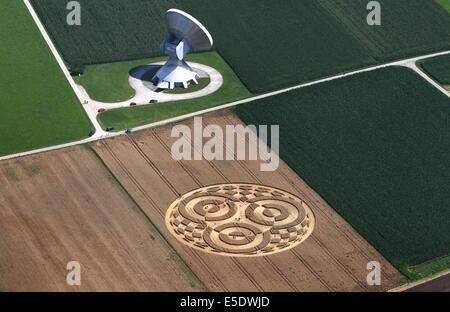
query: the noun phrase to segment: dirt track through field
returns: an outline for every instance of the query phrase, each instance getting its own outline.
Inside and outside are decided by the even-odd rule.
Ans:
[[[208,288],[213,291],[379,291],[388,289],[398,285],[401,276],[392,266],[361,237],[288,167],[283,162],[275,173],[261,172],[258,161],[175,161],[171,158],[170,150],[175,139],[170,137],[171,127],[164,127],[146,131],[128,136],[95,143],[91,145],[115,176],[185,261]],[[196,250],[180,243],[168,230],[165,224],[165,214],[172,202],[182,195],[196,189],[206,186],[225,183],[246,183],[266,185],[284,190],[298,196],[308,204],[315,214],[316,224],[313,235],[300,245],[291,250],[268,256],[247,258],[233,258],[215,255]],[[382,287],[369,287],[365,281],[368,273],[366,266],[369,261],[379,261],[382,265]],[[228,125],[241,124],[240,119],[230,113],[212,115],[204,118],[204,124]],[[192,127],[192,120],[183,123]]]
[[[66,150],[42,154],[17,160],[0,162],[0,291],[189,291],[204,290],[201,283],[167,243],[125,192],[120,187],[101,162],[88,147],[77,147]],[[78,261],[81,265],[81,286],[69,287],[66,282],[66,266],[69,261]]]

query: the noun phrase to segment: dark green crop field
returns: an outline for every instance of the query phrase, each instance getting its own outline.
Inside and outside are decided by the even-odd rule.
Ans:
[[[394,67],[357,75],[278,95],[237,107],[235,111],[246,124],[280,125],[280,156],[341,215],[366,239],[388,259],[408,275],[407,268],[450,254],[450,99],[422,79],[411,70],[399,67]],[[449,263],[448,258],[441,259],[448,259],[421,271],[428,273],[432,270],[442,270],[444,265]]]
[[[423,69],[423,70],[437,81],[443,85],[450,85],[450,54],[441,56],[419,62],[419,64]]]
[[[280,1],[258,0],[235,1],[225,0],[80,0],[82,7],[82,26],[68,26],[66,22],[68,0],[31,0],[67,62],[73,65],[81,63],[86,64],[145,58],[159,55],[159,46],[166,33],[164,14],[168,8],[175,7],[189,12],[205,24],[214,37],[217,50],[229,64],[250,91],[258,93],[286,87],[307,81],[382,62],[450,48],[450,15],[438,2],[427,0],[380,0],[382,7],[382,26],[369,26],[366,22],[367,13],[367,0],[327,0],[309,1],[287,0]]]
[[[82,107],[62,72],[23,2],[15,0],[1,0],[0,5],[0,27],[1,31],[0,48],[0,67],[2,72],[0,76],[0,156],[7,155],[77,140],[87,136],[92,127]]]
[[[414,55],[426,54],[434,51],[450,49],[450,15],[440,6],[433,1],[425,0],[380,0],[382,12],[381,26],[368,27],[365,16],[367,15],[366,7],[368,0],[317,0],[332,15],[346,26],[347,31],[353,34],[365,46],[369,49],[371,56],[380,62],[386,62]]]
[[[275,3],[267,0],[227,1],[219,1],[197,0],[188,7],[195,15],[203,17],[206,25],[211,31],[216,41],[216,47],[221,54],[230,64],[240,78],[252,92],[257,93],[278,89],[309,80],[334,74],[340,72],[370,65],[375,63],[368,51],[354,36],[346,31],[345,27],[337,20],[331,16],[315,1],[282,0]]]

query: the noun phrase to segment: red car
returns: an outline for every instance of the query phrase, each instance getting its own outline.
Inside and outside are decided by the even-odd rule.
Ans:
[[[98,113],[102,113],[106,111],[106,109],[104,108],[100,108],[99,110],[98,108]]]
[[[129,106],[137,106],[137,103],[133,102],[129,104],[131,105]]]

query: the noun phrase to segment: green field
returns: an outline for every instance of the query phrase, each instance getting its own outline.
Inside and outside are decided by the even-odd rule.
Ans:
[[[450,255],[450,171],[449,163],[450,147],[450,99],[422,79],[411,70],[399,67],[394,67],[353,76],[286,93],[236,107],[235,112],[248,124],[280,125],[280,156],[341,215],[366,239],[388,259],[406,274],[409,267],[415,274],[407,274],[411,277],[448,267],[449,259],[414,267],[434,259]]]
[[[23,1],[9,0],[2,0],[0,4],[0,28],[2,32],[0,48],[0,67],[3,73],[1,77],[0,95],[2,106],[0,117],[0,156],[63,143],[80,139],[87,136],[92,127],[81,106],[36,26]]]
[[[98,120],[105,128],[110,126],[117,130],[121,130],[135,127],[186,114],[216,106],[249,97],[251,94],[243,85],[231,69],[217,53],[213,52],[202,53],[189,55],[188,61],[196,62],[208,65],[218,70],[223,76],[224,82],[221,88],[214,93],[204,97],[196,99],[155,104],[130,108],[113,109],[99,115]],[[139,63],[144,64],[152,60],[146,60]]]
[[[432,77],[438,82],[443,85],[450,85],[450,54],[446,55],[420,61],[418,64],[426,73]]]
[[[285,87],[326,76],[387,61],[450,48],[450,15],[436,2],[428,0],[382,0],[382,26],[376,27],[366,25],[367,0],[327,0],[309,1],[287,0],[275,2],[267,0],[232,1],[226,0],[99,0],[93,1],[81,0],[83,10],[82,27],[68,27],[65,20],[67,13],[65,6],[68,0],[32,0],[56,44],[70,64],[105,63],[118,60],[140,59],[159,55],[159,45],[165,35],[164,13],[168,8],[175,7],[186,10],[205,24],[214,37],[217,50],[232,68],[251,92],[260,93]]]

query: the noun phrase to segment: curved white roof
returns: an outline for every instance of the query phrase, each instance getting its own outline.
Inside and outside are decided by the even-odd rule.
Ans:
[[[166,14],[166,19],[168,28],[170,34],[176,36],[178,39],[187,41],[190,47],[192,52],[207,50],[211,49],[213,45],[213,40],[211,35],[205,27],[196,19],[187,13],[183,11],[176,9],[169,9]]]

